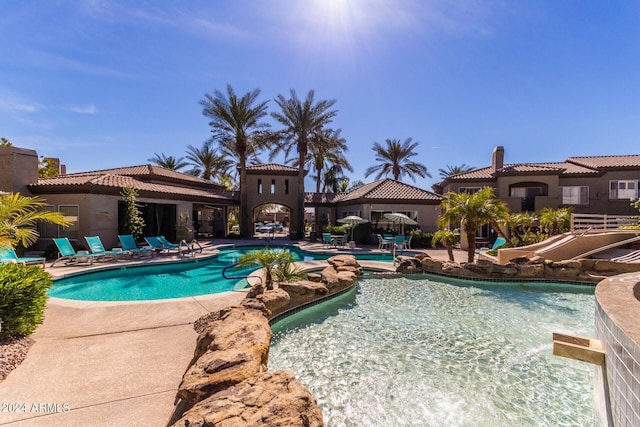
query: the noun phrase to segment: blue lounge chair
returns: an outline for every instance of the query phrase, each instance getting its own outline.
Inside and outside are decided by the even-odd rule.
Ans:
[[[99,259],[103,255],[90,253],[77,253],[71,244],[68,238],[53,238],[54,242],[59,252],[59,257],[51,264],[52,268],[58,261],[65,261],[65,266],[72,263],[89,262],[91,265],[97,259]]]
[[[143,248],[138,247],[133,236],[129,234],[127,235],[119,235],[118,237],[121,244],[123,250],[135,256],[139,256],[148,255],[153,256],[153,250],[148,248],[142,247]]]
[[[476,253],[480,253],[495,250],[506,244],[506,239],[502,237],[498,237],[495,241],[491,248],[483,248],[476,250]]]
[[[179,252],[179,245],[167,241],[163,237],[159,236],[152,236],[148,237],[144,237],[144,239],[149,245],[155,251],[159,253],[165,252],[170,253],[171,250],[176,250],[176,252]],[[166,245],[163,240],[170,244]]]
[[[43,270],[45,267],[45,257],[18,257],[14,249],[10,246],[8,247],[0,247],[0,263],[6,263],[4,262],[15,263],[21,263],[25,265],[30,264],[42,264]]]
[[[99,236],[85,236],[85,239],[92,254],[99,254],[103,256],[102,260],[110,259],[116,261],[120,255],[127,254],[122,250],[106,250],[103,245]]]

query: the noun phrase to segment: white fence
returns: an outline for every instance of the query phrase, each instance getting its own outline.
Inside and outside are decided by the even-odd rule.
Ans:
[[[591,214],[571,214],[571,231],[594,230],[612,230],[620,228],[624,226],[637,225],[639,224],[639,217],[630,216]]]

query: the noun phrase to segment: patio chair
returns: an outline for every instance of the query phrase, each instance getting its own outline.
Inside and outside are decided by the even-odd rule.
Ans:
[[[45,257],[18,257],[14,249],[10,246],[8,247],[0,247],[0,263],[20,263],[25,265],[30,264],[42,264],[43,270],[45,267]]]
[[[404,235],[397,235],[396,237],[395,235],[394,243],[397,249],[401,250],[401,251],[405,249],[405,239]]]
[[[68,238],[64,237],[65,238],[52,238],[58,250],[59,254],[58,258],[51,263],[52,268],[58,261],[65,261],[65,265],[76,263],[87,262],[91,265],[97,259],[98,259],[104,255],[90,253],[76,252]]]
[[[502,237],[498,237],[495,241],[491,248],[480,248],[474,252],[479,253],[491,251],[495,250],[506,244],[506,239]]]
[[[326,247],[331,247],[334,243],[334,241],[330,233],[322,233],[322,242],[323,248]]]
[[[164,238],[160,236],[150,236],[148,237],[144,237],[144,239],[155,252],[161,253],[165,252],[170,253],[172,249],[179,253],[179,245],[166,241],[170,244],[163,243]]]
[[[389,249],[392,242],[389,240],[384,238],[381,234],[377,234],[379,244],[378,249],[382,250],[383,249]]]
[[[153,256],[153,250],[149,248],[143,247],[138,247],[133,236],[134,235],[118,235],[119,240],[121,244],[123,250],[129,253],[133,256],[141,256],[146,255]]]
[[[347,246],[350,239],[348,238],[350,237],[348,233],[345,233],[342,237],[340,243],[340,245],[344,247]]]
[[[120,255],[127,254],[121,249],[106,250],[99,236],[85,236],[85,239],[90,249],[91,253],[103,255],[102,260],[106,260],[110,259],[116,261]]]
[[[411,249],[411,245],[412,235],[410,234],[406,235],[405,236],[405,242],[404,244],[405,248],[410,250]]]

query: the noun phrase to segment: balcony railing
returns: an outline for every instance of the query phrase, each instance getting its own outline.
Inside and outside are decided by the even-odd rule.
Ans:
[[[571,214],[571,231],[594,230],[613,230],[627,226],[639,225],[639,217],[631,216],[612,215],[602,214]]]

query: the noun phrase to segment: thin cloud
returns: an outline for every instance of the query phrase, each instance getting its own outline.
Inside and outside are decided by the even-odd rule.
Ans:
[[[0,111],[11,113],[34,113],[45,109],[42,105],[32,102],[16,92],[0,86]]]
[[[93,104],[89,104],[85,106],[70,106],[69,111],[81,114],[95,114],[99,113],[97,107]]]

